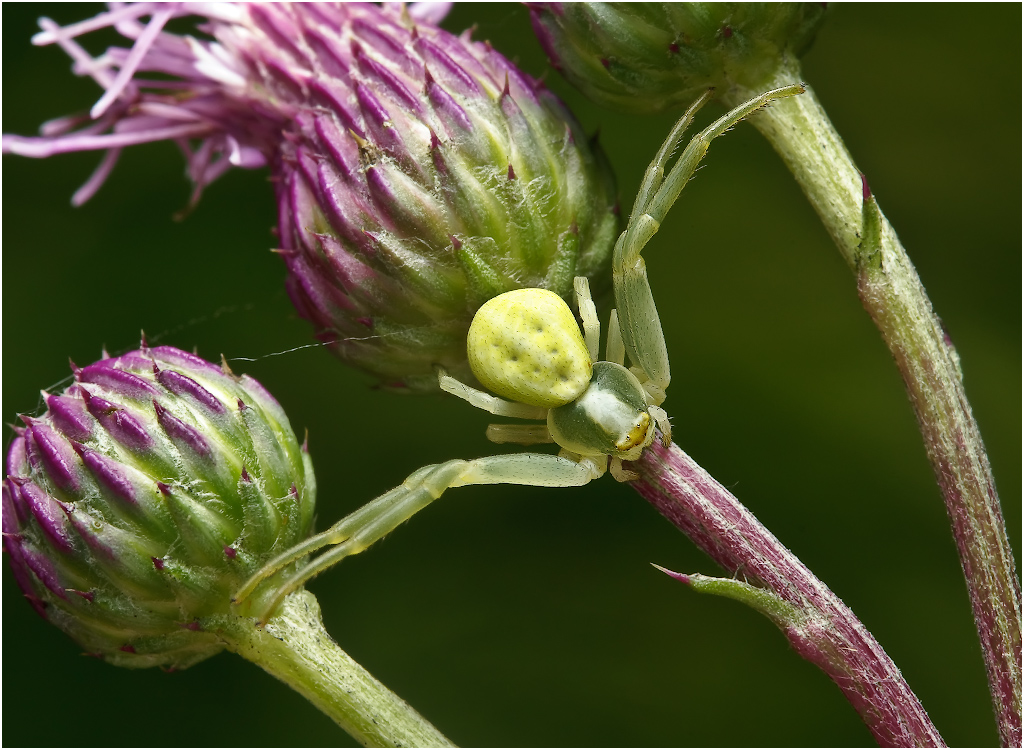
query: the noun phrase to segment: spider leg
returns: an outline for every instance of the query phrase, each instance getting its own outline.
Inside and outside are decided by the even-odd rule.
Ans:
[[[616,457],[612,457],[609,463],[609,471],[615,480],[622,483],[632,481],[639,479],[640,475],[635,472],[625,469],[622,464],[622,460]]]
[[[647,379],[647,374],[642,368],[634,366],[629,369],[637,378],[640,382],[648,398],[649,403],[659,405],[665,401],[666,397],[666,391],[653,382]]]
[[[553,443],[554,440],[546,424],[538,425],[504,424],[489,424],[486,431],[486,438],[492,442],[500,444],[505,443],[513,443],[523,445],[529,445],[541,443]]]
[[[648,411],[655,420],[656,424],[662,433],[662,444],[667,448],[671,443],[672,429],[670,420],[665,410],[656,405],[648,406]]]
[[[443,368],[438,367],[439,384],[441,389],[467,401],[474,406],[499,416],[511,417],[525,419],[546,420],[548,409],[505,400],[471,387],[448,375]]]
[[[662,184],[666,164],[678,146],[686,129],[688,128],[697,112],[713,95],[713,89],[709,89],[690,106],[675,125],[652,162],[647,169],[636,198],[627,226],[635,223],[641,214],[645,212],[648,204]]]
[[[585,341],[592,362],[598,361],[600,332],[600,324],[597,314],[596,307],[593,301],[589,287],[589,280],[585,277],[579,276],[574,278],[574,285],[580,316],[582,320]]]
[[[794,84],[768,91],[738,106],[721,117],[694,137],[686,147],[655,196],[649,202],[646,208],[646,213],[660,224],[669,210],[707,152],[712,141],[736,125],[744,119],[778,99],[802,94],[805,89],[801,84]],[[636,249],[638,253],[642,246]]]
[[[623,345],[631,363],[641,369],[646,377],[640,377],[640,382],[651,381],[663,392],[668,386],[671,380],[669,359],[662,329],[650,286],[643,258],[637,255],[632,264],[625,268],[613,267],[613,277],[618,318]],[[620,244],[624,235],[619,238]]]
[[[689,123],[695,109],[707,99],[705,94],[677,123],[649,168],[626,229],[618,238],[613,253],[613,275],[620,327],[625,348],[631,362],[642,369],[650,382],[664,392],[670,381],[670,368],[667,350],[641,252],[649,240],[658,230],[667,213],[694,172],[713,140],[743,119],[776,99],[803,93],[803,87],[797,84],[766,92],[737,107],[707,127],[692,139],[664,179],[660,178],[664,165],[681,138],[683,128]]]
[[[624,366],[625,356],[625,349],[619,325],[617,310],[612,308],[609,320],[608,334],[606,346],[606,360]]]
[[[485,457],[469,461],[455,460],[424,467],[411,474],[402,485],[377,498],[340,521],[329,529],[311,538],[271,561],[248,580],[232,599],[240,603],[255,591],[259,583],[286,565],[326,546],[333,548],[303,565],[280,586],[266,602],[257,607],[256,619],[264,623],[286,596],[299,588],[309,580],[346,557],[361,552],[438,498],[449,488],[478,484],[515,484],[552,487],[582,486],[601,474],[591,462],[586,460],[577,462],[555,455],[523,453]]]

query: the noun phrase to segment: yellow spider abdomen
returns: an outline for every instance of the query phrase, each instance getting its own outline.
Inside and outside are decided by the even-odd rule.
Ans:
[[[510,291],[491,299],[477,311],[469,330],[467,344],[469,364],[474,374],[483,385],[499,396],[530,405],[551,408],[572,402],[587,388],[592,376],[592,362],[579,327],[571,310],[557,294],[546,290],[532,288]]]

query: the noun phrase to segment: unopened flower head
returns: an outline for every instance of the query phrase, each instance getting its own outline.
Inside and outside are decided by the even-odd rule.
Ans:
[[[107,149],[98,171],[74,198],[84,201],[101,185],[123,146],[171,138],[183,148],[197,192],[230,167],[271,167],[278,197],[279,250],[289,270],[287,288],[298,311],[343,359],[376,375],[385,386],[435,389],[437,364],[468,380],[464,338],[475,309],[498,293],[525,286],[545,287],[569,299],[574,275],[587,275],[598,290],[608,285],[608,265],[617,227],[613,178],[566,108],[540,84],[522,73],[488,44],[449,34],[435,25],[447,5],[293,4],[138,4],[123,4],[94,19],[61,29],[44,18],[36,43],[59,43],[75,59],[77,72],[90,75],[107,90],[88,117],[64,119],[45,125],[42,138],[4,137],[4,152],[40,157],[83,149]],[[99,58],[90,57],[75,40],[85,31],[112,25],[135,42],[131,49],[112,48]],[[191,13],[206,16],[201,28],[213,41],[175,35],[162,29],[168,19]],[[166,74],[171,80],[142,80],[147,72]]]
[[[186,667],[220,651],[223,644],[202,626],[204,618],[231,612],[231,595],[263,562],[308,536],[312,526],[316,484],[306,448],[299,445],[279,404],[260,384],[172,347],[145,348],[73,370],[75,382],[61,394],[43,393],[47,409],[40,417],[21,417],[25,423],[8,449],[2,492],[3,542],[17,582],[33,607],[95,655],[122,666]]]
[[[593,101],[616,110],[642,114],[683,109],[710,86],[727,92],[732,85],[757,91],[767,88],[774,73],[787,58],[795,59],[809,47],[825,13],[825,3],[637,3],[543,2],[529,4],[534,31],[556,69]]]

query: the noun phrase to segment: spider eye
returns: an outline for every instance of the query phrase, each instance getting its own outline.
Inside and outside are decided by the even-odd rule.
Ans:
[[[555,293],[541,289],[521,289],[505,293],[488,301],[477,311],[470,328],[467,341],[468,359],[473,373],[482,384],[496,394],[515,401],[550,409],[573,401],[588,387],[592,373],[592,363],[576,319],[566,303]]]

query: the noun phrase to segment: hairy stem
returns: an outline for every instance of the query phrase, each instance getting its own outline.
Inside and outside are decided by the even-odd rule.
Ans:
[[[945,500],[966,581],[983,652],[1002,744],[1011,747],[1021,745],[1021,590],[988,458],[963,387],[959,360],[911,262],[889,222],[878,212],[877,235],[874,242],[864,242],[863,207],[870,194],[845,146],[810,88],[804,95],[779,101],[751,121],[782,156],[857,278],[860,297],[893,354],[903,378],[923,436],[925,447]],[[800,68],[794,60],[781,68],[774,78],[761,83],[765,89],[800,81]],[[722,98],[727,107],[746,99],[753,90],[733,89]]]
[[[796,652],[821,669],[836,683],[860,715],[881,746],[945,746],[942,739],[900,671],[852,611],[728,491],[674,444],[665,449],[657,440],[638,461],[628,466],[641,477],[632,483],[639,493],[722,567],[745,582],[673,574],[696,589],[739,599],[763,612],[778,625]]]
[[[203,628],[216,634],[229,649],[249,660],[290,686],[319,708],[361,744],[370,747],[454,747],[452,743],[409,705],[372,676],[337,645],[323,627],[318,601],[309,591],[301,590],[286,598],[279,615],[261,628],[257,628],[255,619],[233,615],[215,616],[203,621]]]

